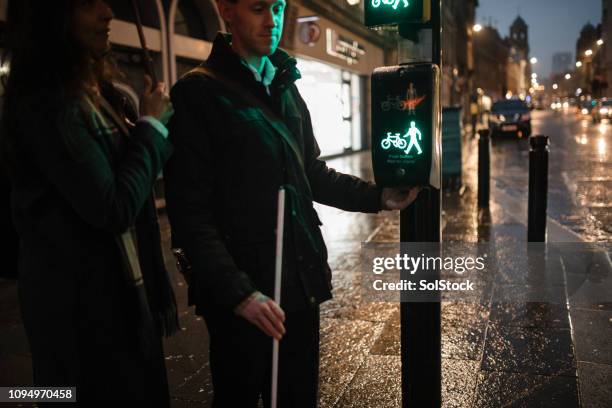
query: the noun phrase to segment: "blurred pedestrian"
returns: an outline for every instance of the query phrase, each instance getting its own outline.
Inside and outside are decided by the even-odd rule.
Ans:
[[[12,213],[20,241],[19,276],[19,301],[31,351],[35,386],[76,386],[78,403],[84,406],[100,405],[169,406],[169,396],[161,337],[177,331],[178,321],[175,300],[161,252],[159,229],[151,192],[155,180],[172,151],[163,122],[172,111],[162,83],[154,85],[145,76],[145,90],[140,101],[140,117],[129,118],[128,103],[112,86],[118,72],[108,55],[110,24],[113,14],[107,3],[101,0],[62,0],[46,1],[20,0],[9,4],[11,67],[5,97],[1,145],[3,161],[12,182]]]
[[[472,131],[472,137],[476,136],[477,129],[479,116],[479,108],[477,100],[472,100],[470,104],[470,112]]]
[[[214,393],[213,407],[232,408],[256,408],[261,396],[266,407],[270,404],[272,337],[280,340],[278,407],[318,407],[319,327],[319,304],[331,298],[331,271],[327,262],[327,250],[319,227],[321,223],[313,206],[314,201],[346,210],[375,213],[381,210],[403,209],[415,199],[419,189],[385,189],[330,168],[321,160],[308,109],[295,84],[300,77],[296,59],[277,47],[282,33],[286,2],[282,0],[218,0],[219,12],[232,34],[218,33],[207,61],[179,81],[171,93],[176,112],[170,124],[171,139],[177,148],[165,169],[167,209],[171,223],[174,245],[183,248],[191,266],[189,278],[190,303],[196,305],[196,313],[204,316],[210,336],[210,363]],[[271,299],[274,292],[276,207],[277,193],[282,185],[287,191],[281,306]]]

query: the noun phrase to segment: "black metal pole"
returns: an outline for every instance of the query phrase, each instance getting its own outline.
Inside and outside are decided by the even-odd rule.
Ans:
[[[529,169],[528,228],[528,242],[546,242],[547,205],[548,183],[548,168],[549,158],[548,137],[541,135],[530,136]]]
[[[402,408],[439,408],[441,404],[441,331],[440,302],[433,301],[428,303],[414,303],[402,302],[400,308],[401,330],[402,394]],[[430,187],[421,191],[416,201],[400,214],[400,242],[441,242],[441,190]],[[432,0],[432,62],[441,67],[441,0]]]
[[[478,208],[484,209],[489,208],[490,196],[490,131],[487,129],[482,129],[478,131],[479,136],[478,147],[479,148],[478,155]]]

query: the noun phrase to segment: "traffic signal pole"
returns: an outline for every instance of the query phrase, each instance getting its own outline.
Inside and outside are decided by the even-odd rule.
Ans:
[[[401,330],[402,394],[402,408],[441,408],[441,317],[440,302],[416,303],[402,301],[400,308]],[[422,190],[415,202],[400,213],[400,242],[441,242],[441,190],[430,186]],[[432,0],[432,17],[430,23],[432,34],[432,63],[441,68],[441,0]],[[438,106],[440,112],[442,107]]]
[[[376,183],[382,187],[423,187],[416,201],[400,214],[400,243],[441,243],[441,105],[440,101],[441,61],[441,0],[407,0],[400,2],[369,0],[365,4],[365,25],[369,27],[398,24],[399,36],[411,41],[414,47],[404,49],[410,52],[405,64],[376,68],[372,75],[372,162]],[[401,319],[402,404],[403,408],[441,408],[441,344],[440,293],[428,293],[428,302],[417,303],[409,291],[402,291],[400,307]],[[427,270],[427,280],[437,280],[440,274]],[[407,279],[408,270],[401,270],[401,279]],[[410,251],[403,244],[401,252]],[[428,36],[430,32],[432,37],[430,42]]]

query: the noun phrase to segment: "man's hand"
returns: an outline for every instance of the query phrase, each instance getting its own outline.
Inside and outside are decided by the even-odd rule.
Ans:
[[[268,297],[259,292],[255,292],[235,309],[237,314],[256,326],[265,333],[271,337],[280,340],[285,333],[285,329],[283,323],[285,319],[285,314],[278,304]]]
[[[381,197],[381,206],[383,210],[403,210],[411,204],[417,197],[422,187],[414,187],[410,188],[406,187],[407,188],[384,188]]]

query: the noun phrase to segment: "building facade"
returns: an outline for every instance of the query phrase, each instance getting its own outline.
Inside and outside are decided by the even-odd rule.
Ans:
[[[605,64],[605,54],[602,39],[602,23],[595,26],[588,22],[582,29],[579,37],[576,43],[576,59],[579,64],[577,64],[575,73],[577,85],[576,90],[576,96],[581,95],[590,95],[597,98],[603,96],[607,91],[607,82]]]
[[[508,90],[507,82],[508,74],[507,76],[508,62],[510,52],[508,44],[500,35],[496,28],[489,26],[484,26],[481,31],[474,36],[474,86],[481,89],[485,94],[495,101],[504,98]]]
[[[601,93],[606,96],[612,97],[612,14],[612,0],[602,0],[602,20],[601,27],[603,44],[602,47],[603,58],[602,67],[602,75],[607,85]]]
[[[477,3],[475,0],[442,0],[442,55],[442,84],[441,97],[443,107],[458,106],[462,108],[464,115],[469,113],[470,96],[474,93],[473,78],[474,63],[473,46],[473,28],[475,21],[475,11]]]
[[[530,49],[529,45],[528,26],[522,17],[518,16],[511,26],[509,36],[506,40],[508,47],[507,85],[508,91],[514,96],[518,96],[523,99],[527,96],[530,86],[530,81],[531,71],[529,61],[528,63]]]

